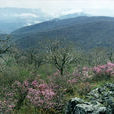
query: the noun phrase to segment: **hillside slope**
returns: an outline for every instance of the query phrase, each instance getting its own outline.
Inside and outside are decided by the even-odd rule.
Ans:
[[[39,40],[52,39],[60,39],[60,40],[64,39],[72,41],[76,44],[80,45],[84,48],[90,48],[98,46],[110,47],[114,47],[114,26],[114,18],[108,17],[89,17],[83,16],[85,17],[80,17],[68,19],[60,20],[58,19],[50,21],[45,22],[27,27],[22,28],[17,30],[12,33],[13,38],[16,40],[18,45],[22,47],[32,47],[37,45],[39,41]]]

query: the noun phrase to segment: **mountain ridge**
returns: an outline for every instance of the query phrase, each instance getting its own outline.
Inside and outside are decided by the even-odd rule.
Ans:
[[[50,39],[58,39],[60,40],[65,39],[74,42],[75,44],[79,44],[84,48],[92,48],[98,46],[114,47],[113,45],[114,41],[114,32],[113,34],[114,26],[114,18],[112,17],[92,17],[82,16],[80,17],[74,18],[61,20],[57,20],[49,21],[27,27],[17,30],[12,33],[13,37],[17,39],[17,44],[18,44],[23,47],[31,47],[38,44],[37,43],[41,40]],[[27,46],[24,46],[25,45]]]

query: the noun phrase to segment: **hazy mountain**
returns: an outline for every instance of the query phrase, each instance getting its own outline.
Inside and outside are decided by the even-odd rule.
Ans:
[[[51,17],[46,14],[39,9],[33,9],[17,8],[0,8],[0,31],[3,33],[8,33],[13,31],[24,26],[27,26],[38,23],[51,19]]]
[[[74,18],[62,20],[57,20],[49,21],[34,25],[27,27],[22,28],[12,33],[12,34],[16,41],[17,39],[17,44],[22,47],[30,47],[37,46],[39,40],[52,39],[60,39],[60,40],[64,39],[72,41],[77,45],[79,44],[83,47],[87,49],[88,48],[90,48],[98,46],[114,47],[114,18],[108,17],[76,17],[78,18]]]

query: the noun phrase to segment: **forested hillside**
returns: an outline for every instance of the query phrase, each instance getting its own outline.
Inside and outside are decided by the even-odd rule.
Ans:
[[[108,17],[89,17],[83,16],[81,17],[73,18],[61,20],[58,19],[34,25],[27,27],[25,27],[15,31],[11,34],[16,41],[17,39],[17,44],[21,47],[30,47],[37,46],[37,45],[40,40],[51,39],[56,39],[63,40],[63,39],[74,42],[74,44],[79,45],[82,47],[87,48],[85,49],[96,47],[114,47],[114,31],[113,33],[114,27],[114,18]]]

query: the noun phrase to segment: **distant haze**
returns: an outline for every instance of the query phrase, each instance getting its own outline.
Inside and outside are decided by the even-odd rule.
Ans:
[[[71,13],[81,12],[85,12],[93,15],[104,16],[114,16],[114,0],[0,0],[0,7],[9,7],[26,8],[36,8],[40,9],[44,12],[51,16],[55,17],[66,14]]]

